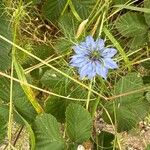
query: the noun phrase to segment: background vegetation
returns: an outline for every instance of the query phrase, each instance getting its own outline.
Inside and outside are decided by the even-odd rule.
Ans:
[[[24,149],[15,147],[23,128],[29,135],[29,141],[30,149],[34,150],[74,150],[81,148],[81,144],[84,148],[91,147],[95,150],[112,149],[123,149],[119,135],[122,132],[129,132],[137,127],[138,122],[146,118],[149,120],[150,104],[150,32],[150,0],[58,0],[0,0],[0,141],[1,145],[5,145],[3,149]],[[117,49],[118,52],[114,59],[120,67],[116,70],[110,70],[107,80],[103,80],[102,78],[97,76],[91,84],[89,80],[85,79],[81,81],[76,70],[70,66],[69,62],[72,55],[73,55],[72,46],[84,40],[87,35],[91,35],[96,39],[99,37],[106,40],[106,44]],[[110,125],[112,130],[105,130],[103,124]],[[16,135],[13,131],[14,127],[18,128]]]

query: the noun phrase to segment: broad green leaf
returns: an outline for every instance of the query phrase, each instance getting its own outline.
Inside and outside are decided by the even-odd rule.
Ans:
[[[150,13],[144,13],[145,19],[147,24],[150,26]],[[144,0],[144,8],[149,8],[150,10],[150,1],[148,0]]]
[[[144,34],[143,34],[133,37],[128,44],[131,49],[136,49],[141,47],[145,45],[149,42],[149,38],[147,33],[146,33]]]
[[[118,18],[116,22],[116,27],[117,29],[123,36],[128,37],[132,37],[139,36],[140,39],[141,35],[146,35],[144,34],[148,33],[148,27],[146,23],[143,15],[138,13],[129,12],[119,17]]]
[[[142,92],[130,94],[131,95],[121,96],[113,101],[109,102],[106,104],[106,108],[108,111],[114,123],[115,123],[115,119],[114,115],[116,115],[116,119],[117,127],[118,131],[130,130],[133,126],[134,128],[138,122],[139,121],[149,112],[150,103],[143,97],[144,92],[142,90]],[[135,73],[131,73],[121,78],[116,84],[114,90],[114,94],[117,95],[133,91],[139,89],[143,87],[143,82],[141,77],[140,77]],[[108,123],[108,117],[105,116],[104,118]]]
[[[40,81],[41,81],[42,84],[54,92],[58,94],[60,94],[66,96],[77,98],[85,98],[87,97],[87,93],[86,90],[79,85],[75,83],[69,79],[66,78],[60,74],[53,70],[47,70],[42,77]],[[63,71],[67,74],[71,76],[73,76],[73,75],[70,69],[66,70],[68,69],[63,69]]]
[[[29,101],[27,97],[23,91],[21,87],[18,83],[14,82],[13,85],[13,103],[16,109],[27,121],[31,122],[35,119],[36,115],[36,113],[33,107]],[[10,81],[7,79],[3,77],[0,77],[0,98],[4,103],[8,103],[9,101],[10,89],[9,85],[10,87]]]
[[[74,44],[72,43],[76,40],[75,37],[79,24],[75,18],[71,13],[65,13],[59,20],[59,26],[62,30],[63,33],[66,38],[64,39],[64,36],[63,39],[67,42],[69,42],[68,44],[66,43],[67,45],[70,44]],[[57,44],[56,45],[57,47]]]
[[[150,70],[150,60],[146,60],[148,61],[142,62],[142,66],[146,69]]]
[[[96,3],[96,0],[72,0],[73,6],[74,4],[75,9],[80,17],[84,20],[88,18],[93,8]]]
[[[52,114],[58,121],[63,122],[65,121],[65,117],[66,107],[68,106],[69,102],[70,101],[64,100],[64,99],[52,96],[50,96],[46,102],[45,105],[45,112],[48,113]]]
[[[67,0],[60,0],[62,1],[58,0],[47,0],[44,4],[42,8],[42,12],[45,18],[53,22],[57,21],[57,20],[60,16],[67,2]]]
[[[31,49],[33,50],[28,50],[32,52],[32,54],[38,57],[43,60],[47,59],[48,58],[52,55],[54,55],[54,50],[52,49],[53,48],[44,44],[37,44],[33,45],[29,45],[31,46],[26,50]],[[29,57],[28,58],[24,63],[24,65],[29,66],[33,66],[40,63],[38,62],[40,61],[33,59],[35,58]]]
[[[11,60],[11,45],[3,40],[1,38],[0,40],[0,70],[4,71],[5,70],[9,69],[10,68]],[[6,13],[4,13],[5,9],[4,11],[2,4],[0,4],[0,8],[1,6],[0,11],[0,35],[1,35],[7,38],[7,39],[12,41],[12,32],[10,26],[11,28],[11,25],[9,21],[10,18],[8,17]]]
[[[63,138],[62,138],[59,125],[56,119],[52,115],[48,114],[42,114],[38,116],[37,117],[35,121],[33,126],[33,130],[35,134],[35,138],[36,142],[35,149],[38,150],[64,150],[65,148],[65,144]]]
[[[77,143],[81,143],[89,139],[91,135],[92,129],[91,131],[92,127],[92,119],[89,112],[82,107],[81,105],[77,104],[71,104],[67,107],[66,114],[66,119],[67,131],[68,135],[73,142]]]

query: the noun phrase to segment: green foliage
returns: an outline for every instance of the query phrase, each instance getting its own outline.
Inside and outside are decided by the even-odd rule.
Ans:
[[[60,16],[64,8],[66,3],[67,3],[67,0],[60,0],[62,1],[54,0],[47,0],[44,4],[42,10],[42,12],[45,18],[53,22],[57,21],[57,20]]]
[[[118,18],[117,22],[116,23],[117,30],[124,36],[127,37],[133,37],[138,36],[142,34],[142,35],[148,32],[148,27],[146,23],[143,15],[138,13],[129,12],[127,13],[126,13]]]
[[[43,85],[50,89],[53,89],[53,92],[55,92],[62,95],[66,96],[82,98],[86,98],[87,94],[85,89],[80,86],[76,84],[72,81],[71,80],[66,78],[60,74],[53,70],[47,70],[42,77],[41,80],[40,80]],[[63,69],[64,72],[71,76],[73,75],[70,69],[66,70],[68,69]],[[69,92],[69,96],[68,94]]]
[[[145,150],[150,150],[150,144],[148,144]]]
[[[146,100],[143,97],[144,92],[137,92],[139,93],[134,93],[130,95],[127,95],[121,96],[115,99],[115,101],[110,102],[106,104],[106,107],[114,123],[116,122],[117,124],[117,128],[119,132],[122,131],[129,130],[136,126],[136,125],[138,122],[140,120],[148,114],[149,110],[150,103]],[[142,78],[137,75],[136,73],[131,73],[121,78],[116,84],[114,89],[114,93],[115,95],[119,95],[125,93],[138,89],[139,89],[144,86],[143,85]],[[105,119],[109,122],[107,117],[105,115]]]
[[[30,122],[32,122],[34,119],[36,115],[36,113],[34,109],[26,96],[21,87],[19,84],[14,82],[13,89],[14,89],[13,92],[13,102],[16,109],[24,118]],[[9,101],[10,89],[9,87],[10,83],[8,79],[1,77],[0,80],[0,89],[1,93],[0,94],[0,98],[3,102],[7,104]]]
[[[11,60],[11,46],[10,44],[6,42],[1,39],[0,40],[0,70],[4,71],[5,70],[9,69],[10,68]],[[11,18],[5,13],[4,7],[3,9],[3,4],[0,4],[0,35],[1,35],[12,41],[12,33],[9,19]]]
[[[65,115],[66,107],[67,107],[69,103],[68,101],[61,98],[57,98],[53,96],[50,96],[46,102],[45,105],[45,109],[46,113],[49,113],[53,115],[58,121],[63,122],[65,121]]]
[[[116,4],[125,4],[131,0],[114,0],[112,1]]]
[[[3,142],[7,134],[7,124],[9,111],[7,106],[0,103],[0,144]]]
[[[142,62],[142,66],[146,69],[149,69],[150,71],[150,60],[146,60],[148,61]]]
[[[0,117],[0,145],[2,143],[6,136],[7,130],[7,123],[4,119]]]
[[[146,22],[150,28],[150,14],[148,13],[144,13],[145,18]],[[149,8],[150,10],[150,1],[148,0],[144,0],[144,6],[145,8]]]
[[[91,135],[92,124],[92,120],[90,115],[89,112],[84,109],[81,105],[75,104],[71,104],[67,107],[66,114],[66,120],[67,128],[67,132],[71,140],[76,143],[81,143],[89,139]]]
[[[94,5],[96,4],[96,0],[86,0],[84,1],[80,0],[72,0],[73,6],[74,4],[75,9],[80,17],[83,19],[87,19],[89,16],[91,12]]]
[[[149,41],[148,36],[148,28],[149,30],[147,23],[146,25],[145,19],[143,15],[144,14],[140,14],[136,12],[137,13],[131,12],[127,12],[129,13],[126,13],[118,18],[116,22],[116,27],[119,32],[124,36],[130,38],[131,38],[130,45],[131,48],[139,47],[142,46]]]
[[[60,128],[58,123],[56,119],[52,115],[44,113],[45,114],[38,115],[35,121],[33,126],[33,130],[35,134],[36,142],[35,149],[38,150],[51,150],[49,149],[58,150],[64,150],[65,146],[64,140],[63,139],[60,133]]]
[[[114,139],[114,135],[108,132],[102,131],[98,136],[98,144],[105,149],[109,150],[113,150],[112,149],[113,145],[112,147],[112,142]]]

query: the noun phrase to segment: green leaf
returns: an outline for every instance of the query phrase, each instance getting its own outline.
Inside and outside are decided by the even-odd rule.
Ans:
[[[146,69],[150,70],[150,60],[146,60],[148,61],[142,62],[142,66]]]
[[[150,103],[145,99],[143,97],[144,92],[142,90],[142,92],[130,94],[131,95],[121,96],[113,101],[109,102],[106,104],[106,108],[110,115],[114,123],[117,122],[117,128],[120,133],[120,131],[129,130],[136,126],[137,122],[144,118],[149,111]],[[114,94],[117,95],[133,91],[139,89],[143,87],[143,82],[141,77],[140,77],[135,73],[131,73],[121,78],[116,84],[114,90]],[[105,116],[106,114],[104,116],[104,118],[105,120],[110,123],[108,119],[109,118]],[[116,115],[116,119],[115,121],[115,117]]]
[[[91,135],[92,129],[91,131],[92,127],[92,119],[89,112],[82,107],[81,105],[77,104],[70,104],[67,108],[66,113],[66,117],[67,131],[68,135],[72,141],[77,143],[81,143],[89,139]]]
[[[48,114],[42,114],[38,116],[37,117],[35,121],[33,126],[33,130],[35,134],[36,143],[35,148],[37,150],[64,150],[65,148],[65,144],[63,139],[60,133],[59,126],[59,125],[56,119],[52,115]]]
[[[143,76],[142,80],[143,78],[143,83],[146,84],[150,84],[150,76]]]
[[[149,42],[149,38],[147,33],[143,34],[133,37],[129,43],[128,44],[131,49],[135,49],[139,48],[143,46]]]
[[[79,15],[83,20],[88,18],[93,8],[96,3],[96,0],[72,0],[73,6],[74,4],[75,9]]]
[[[21,87],[18,83],[14,82],[13,85],[13,103],[16,109],[27,121],[32,122],[35,118],[37,114],[34,109],[30,102],[29,101],[27,97],[23,91]],[[0,98],[4,103],[8,103],[9,101],[10,89],[9,85],[10,87],[10,81],[7,79],[3,77],[0,77]]]
[[[52,114],[58,121],[63,122],[65,121],[65,117],[66,107],[67,107],[69,103],[68,101],[61,98],[53,97],[55,96],[50,96],[48,100],[46,101],[45,106],[45,112],[48,113]]]
[[[140,39],[141,35],[146,35],[144,34],[148,33],[148,27],[146,23],[143,15],[138,13],[129,12],[119,17],[118,18],[116,22],[116,27],[117,29],[123,36],[128,37],[133,37],[138,36]]]
[[[60,0],[62,1],[58,0],[47,0],[44,4],[42,8],[42,12],[45,18],[53,22],[57,21],[61,14],[64,8],[66,3],[67,3],[67,0]]]
[[[6,120],[0,117],[0,144],[3,142],[7,134],[7,122],[5,121]]]
[[[85,98],[87,97],[87,93],[86,90],[79,85],[75,83],[69,79],[66,78],[60,74],[53,70],[47,70],[42,77],[40,81],[41,81],[42,84],[54,92],[58,94],[64,95],[65,96],[80,98]],[[63,69],[63,73],[64,72],[69,75],[72,76],[73,76],[73,75],[70,69]]]
[[[71,13],[65,13],[59,20],[59,26],[62,30],[63,33],[66,38],[64,39],[64,38],[63,36],[63,40],[66,40],[65,41],[70,43],[67,44],[66,42],[67,46],[69,44],[74,44],[72,43],[76,41],[75,36],[76,33],[79,25],[79,21],[78,23],[76,19]],[[66,37],[67,39],[68,37],[68,41],[67,41]],[[57,44],[56,45],[57,47]]]
[[[150,26],[150,13],[144,13],[145,19],[147,24]],[[144,8],[149,8],[150,10],[150,1],[148,0],[144,0]]]
[[[3,142],[7,134],[7,123],[9,115],[9,110],[8,106],[4,105],[0,103],[0,144]]]
[[[11,62],[11,52],[10,54],[11,50],[11,45],[3,40],[1,38],[0,40],[0,70],[4,71],[5,70],[9,69]],[[4,36],[5,37],[9,40],[12,41],[12,34],[10,26],[11,26],[9,21],[7,21],[11,19],[6,15],[8,14],[4,13],[5,9],[4,11],[2,4],[0,4],[0,8],[1,6],[0,11],[0,35]]]

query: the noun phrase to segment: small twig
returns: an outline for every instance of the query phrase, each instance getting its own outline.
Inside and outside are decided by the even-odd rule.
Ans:
[[[22,125],[21,128],[20,128],[18,133],[13,143],[14,148],[19,138],[22,131],[23,131],[24,125]]]

